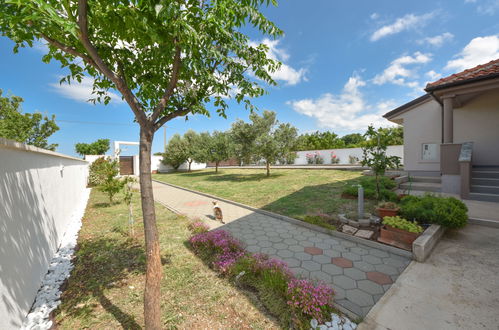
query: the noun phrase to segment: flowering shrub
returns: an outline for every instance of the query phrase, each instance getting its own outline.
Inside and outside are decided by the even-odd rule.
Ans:
[[[206,232],[210,229],[208,225],[200,221],[197,221],[189,223],[188,228],[193,234],[197,234]]]
[[[216,269],[223,273],[229,272],[231,266],[240,258],[246,254],[240,243],[227,232],[223,230],[216,230],[214,231],[201,233],[193,236],[190,240],[191,245],[196,253],[200,254],[208,258]]]
[[[288,284],[288,288],[287,293],[289,297],[288,305],[292,307],[294,311],[303,314],[320,322],[324,322],[333,309],[332,303],[333,301],[333,289],[323,284],[316,285],[305,279],[299,279],[293,278]]]
[[[321,154],[317,151],[314,152],[306,154],[307,163],[310,164],[323,164],[324,162],[324,160]]]
[[[263,304],[268,308],[271,313],[275,313],[287,327],[292,323],[299,328],[308,323],[311,319],[315,319],[319,322],[327,321],[327,317],[332,311],[333,290],[325,285],[314,285],[311,281],[295,278],[285,262],[270,258],[264,254],[252,254],[247,252],[236,239],[224,230],[214,230],[216,231],[205,232],[192,236],[189,241],[195,253],[208,262],[217,271],[232,279],[237,283],[241,283],[254,289],[258,292]],[[195,229],[193,224],[191,228]]]
[[[338,164],[340,162],[340,158],[338,157],[337,156],[334,152],[331,152],[331,163],[334,164]]]

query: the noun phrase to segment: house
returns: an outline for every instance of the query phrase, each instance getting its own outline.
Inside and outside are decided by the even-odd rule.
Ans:
[[[499,202],[499,59],[477,66],[430,83],[425,88],[426,94],[385,114],[385,118],[404,127],[404,170],[414,179],[409,183],[405,183],[406,188],[410,186],[414,189],[456,194],[460,195],[462,199],[470,199],[486,201]]]

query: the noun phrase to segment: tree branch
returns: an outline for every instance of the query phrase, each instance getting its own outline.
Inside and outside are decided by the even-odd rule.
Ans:
[[[163,96],[158,104],[155,108],[153,113],[150,120],[154,123],[166,106],[170,97],[172,96],[175,89],[178,81],[181,64],[181,49],[177,44],[175,47],[175,53],[171,77],[168,85]]]
[[[154,125],[154,131],[156,131],[162,127],[165,123],[177,117],[186,115],[191,111],[188,109],[179,109],[169,114],[164,116],[157,121]]]
[[[99,55],[96,49],[90,41],[88,35],[88,19],[87,21],[88,5],[87,0],[78,0],[78,25],[80,29],[79,37],[84,47],[101,72],[116,85],[117,88],[122,94],[134,113],[139,124],[144,127],[150,126],[151,122],[147,118],[139,102],[122,78],[117,75],[107,66]]]
[[[92,59],[92,58],[78,51],[77,50],[49,37],[42,33],[39,35],[51,45],[63,51],[76,57],[80,57],[81,58],[90,65],[94,67],[98,70],[100,71],[100,69],[97,65]]]

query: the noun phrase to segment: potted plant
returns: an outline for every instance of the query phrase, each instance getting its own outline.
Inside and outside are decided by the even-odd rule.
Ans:
[[[379,206],[376,209],[377,212],[379,217],[383,219],[383,218],[388,216],[391,217],[396,216],[398,213],[399,209],[396,203],[392,202],[383,202],[377,205]]]
[[[383,219],[383,225],[380,229],[380,236],[378,237],[378,241],[387,244],[391,245],[408,250],[412,250],[412,244],[417,237],[423,232],[423,228],[415,222],[412,222],[398,216],[394,216],[392,217],[388,216]]]

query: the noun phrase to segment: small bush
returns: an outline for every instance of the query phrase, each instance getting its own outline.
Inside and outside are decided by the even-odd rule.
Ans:
[[[188,224],[188,229],[194,234],[198,234],[206,232],[208,232],[210,228],[208,225],[200,221],[196,221]]]
[[[97,186],[103,183],[107,177],[109,171],[109,167],[110,161],[104,157],[100,157],[93,162],[89,167],[89,171],[88,184],[91,187]]]
[[[395,181],[387,177],[381,177],[380,183],[381,189],[381,199],[388,201],[396,201],[398,198],[396,193],[392,189],[396,187]],[[376,198],[376,180],[374,176],[361,177],[359,184],[364,188],[364,197],[368,199],[372,199]],[[342,193],[348,195],[357,197],[358,193],[358,185],[348,185],[343,189]]]
[[[413,233],[419,233],[423,232],[423,228],[417,224],[413,222],[407,220],[398,216],[392,216],[394,217],[387,216],[383,218],[383,224],[399,229],[407,231]]]
[[[378,208],[380,208],[394,210],[398,208],[398,205],[396,203],[392,202],[383,202],[378,204]]]
[[[291,307],[295,315],[294,316],[300,319],[304,317],[309,319],[312,318],[321,323],[325,322],[333,310],[333,289],[323,284],[315,285],[305,279],[299,279],[293,278],[288,284],[288,289],[287,293],[289,297],[288,303]]]
[[[460,228],[466,225],[468,218],[467,213],[468,209],[464,203],[452,197],[439,197],[428,194],[422,197],[414,196],[407,196],[402,199],[400,205],[400,215],[411,220],[415,220],[421,223],[427,223],[438,224],[450,228]]]

